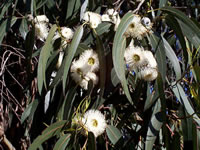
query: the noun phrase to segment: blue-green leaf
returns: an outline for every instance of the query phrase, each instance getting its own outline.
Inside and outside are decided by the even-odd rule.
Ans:
[[[112,143],[113,144],[115,145],[120,139],[122,136],[121,132],[119,131],[120,130],[115,127],[110,125],[108,125],[106,129],[106,134],[107,132],[108,137]]]
[[[57,26],[55,25],[53,25],[49,33],[46,41],[44,46],[43,46],[40,54],[37,73],[38,83],[38,90],[41,95],[43,84],[45,85],[45,89],[46,87],[46,74],[45,76],[47,62],[49,57],[50,57],[51,51],[53,50],[53,46],[52,39],[56,30],[57,30]]]
[[[65,125],[67,121],[59,121],[55,123],[50,126],[46,129],[44,131],[42,134],[43,135],[38,136],[33,142],[30,146],[28,150],[36,150],[43,142],[56,135],[60,133],[61,130]]]
[[[64,61],[64,66],[65,66],[63,74],[63,81],[62,79],[63,87],[63,92],[65,89],[66,85],[66,81],[69,69],[73,58],[75,54],[80,42],[83,35],[83,26],[81,25],[76,31],[74,35],[73,39],[68,49],[68,55],[67,55],[65,60]]]
[[[117,29],[114,39],[112,51],[112,55],[114,67],[116,73],[119,79],[120,80],[125,93],[130,103],[133,104],[132,98],[131,98],[127,84],[127,81],[125,75],[125,70],[124,55],[126,44],[126,40],[124,36],[124,34],[126,30],[131,23],[132,19],[133,21],[133,16],[132,12],[128,12],[122,19]]]
[[[60,139],[57,141],[55,145],[53,150],[65,150],[67,145],[68,145],[68,144],[70,140],[70,136],[72,135],[68,134],[63,134],[65,135],[61,135]]]

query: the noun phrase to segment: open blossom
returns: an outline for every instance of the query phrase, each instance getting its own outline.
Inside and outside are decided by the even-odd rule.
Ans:
[[[81,121],[83,125],[85,130],[86,130],[86,133],[91,132],[93,133],[95,137],[97,137],[103,133],[104,132],[107,125],[106,122],[104,115],[98,110],[90,110],[86,112],[83,117]]]
[[[60,33],[57,31],[54,36],[53,39],[54,40],[59,39],[57,38],[61,38],[62,39],[61,44],[62,42],[62,47],[65,48],[66,48],[67,44],[73,39],[74,32],[71,28],[65,27],[61,27]]]
[[[101,22],[101,16],[98,14],[93,12],[89,12],[89,11],[85,13],[83,17],[83,20],[89,23],[92,29],[93,28],[97,28],[98,26]]]
[[[134,68],[140,67],[146,64],[146,59],[143,52],[144,52],[144,49],[141,47],[129,46],[125,51],[124,57],[125,57],[126,64],[128,64],[131,70],[136,69]]]
[[[39,15],[41,16],[37,16],[34,18],[35,28],[36,35],[41,41],[45,41],[48,35],[49,30],[48,26],[49,20],[45,15]]]
[[[85,66],[86,71],[91,72],[95,72],[99,70],[99,61],[97,53],[93,50],[91,49],[87,50],[86,50],[81,54],[80,59],[83,60],[81,61],[85,63],[86,67]]]
[[[131,23],[127,29],[125,33],[126,38],[127,37],[131,37],[136,38],[139,40],[141,40],[147,32],[148,31],[146,27],[144,27],[144,26],[141,22],[141,17],[137,15],[134,15],[133,19]]]
[[[84,89],[87,90],[88,88],[88,83],[91,79],[92,80],[94,85],[96,85],[98,82],[98,78],[96,74],[93,72],[98,71],[99,67],[99,62],[97,53],[90,49],[91,50],[86,50],[83,52],[78,60],[74,60],[72,63],[71,68],[71,75],[72,79]]]
[[[61,27],[61,33],[63,37],[64,37],[67,42],[71,41],[73,37],[74,33],[72,29],[70,28],[65,27]]]
[[[142,79],[146,81],[152,81],[156,79],[158,75],[158,73],[157,68],[146,67],[142,67],[144,68],[141,68],[139,73]]]
[[[145,52],[144,50],[144,55],[148,63],[148,67],[155,68],[157,68],[157,63],[151,51],[146,50]]]

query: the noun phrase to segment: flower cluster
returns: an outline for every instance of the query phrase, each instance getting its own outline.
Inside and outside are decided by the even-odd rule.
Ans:
[[[157,67],[157,63],[151,51],[145,50],[144,51],[143,47],[136,46],[130,45],[130,46],[126,48],[124,56],[126,63],[129,67],[131,71],[136,70],[136,68],[139,72],[138,73],[142,79],[146,80],[147,81],[152,81],[156,79],[158,75]]]
[[[87,50],[86,50],[83,52],[78,60],[74,60],[72,63],[71,68],[71,75],[72,79],[84,89],[87,90],[88,86],[89,79],[90,80],[92,80],[94,85],[96,85],[98,82],[98,78],[95,73],[95,72],[99,70],[99,61],[97,53],[91,49]]]
[[[54,36],[53,40],[55,40],[59,38],[61,38],[61,43],[63,48],[66,48],[68,43],[71,42],[72,38],[73,38],[74,32],[71,28],[65,27],[61,27],[60,30],[60,32],[57,31]]]
[[[48,35],[49,30],[48,26],[49,22],[49,19],[44,15],[39,15],[41,16],[37,16],[34,18],[35,28],[36,35],[38,38],[39,39],[42,41],[45,41]]]
[[[88,111],[82,116],[79,114],[73,119],[73,123],[79,126],[79,127],[83,127],[80,129],[83,129],[82,132],[84,135],[87,135],[89,131],[93,133],[95,137],[97,137],[103,133],[104,132],[107,125],[106,122],[104,115],[98,110],[94,110],[92,109]]]
[[[127,29],[125,33],[125,36],[128,37],[137,38],[135,39],[141,40],[145,35],[148,31],[149,30],[151,29],[152,25],[152,24],[149,18],[146,17],[142,18],[138,15],[134,15],[134,16],[131,23]]]
[[[118,12],[113,9],[108,9],[105,14],[102,15],[102,16],[96,13],[87,11],[84,15],[83,18],[84,21],[89,23],[91,28],[97,28],[100,23],[103,22],[111,22],[117,26],[114,28],[118,28],[117,27],[120,22],[120,17]]]
[[[88,12],[90,11],[87,12],[84,14],[83,19],[84,21],[89,23],[92,29],[93,28],[97,28],[98,26],[102,21],[101,20],[101,16],[99,14],[92,12]]]

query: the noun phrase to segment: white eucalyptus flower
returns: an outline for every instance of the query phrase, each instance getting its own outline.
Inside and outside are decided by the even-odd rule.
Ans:
[[[113,16],[117,16],[118,14],[118,12],[112,8],[113,9],[108,9],[107,12],[108,15]]]
[[[88,111],[87,111],[84,115],[82,119],[82,123],[84,127],[84,128],[86,131],[86,133],[91,132],[93,133],[95,137],[97,137],[103,133],[104,132],[107,125],[106,122],[104,115],[98,110],[90,110]]]
[[[45,41],[48,35],[49,30],[48,26],[49,20],[45,15],[39,15],[41,16],[37,16],[34,18],[35,28],[36,35],[41,41]]]
[[[146,59],[143,53],[144,51],[145,50],[141,47],[138,47],[130,46],[126,48],[125,53],[124,55],[126,64],[128,64],[131,70],[136,69],[134,68],[140,67],[146,64],[146,62],[147,64]]]
[[[72,29],[70,28],[65,27],[61,27],[61,33],[63,37],[64,37],[67,42],[71,41],[73,37],[74,33]]]
[[[157,68],[157,63],[151,51],[146,50],[145,52],[144,50],[144,55],[148,63],[148,67],[155,68]]]
[[[98,82],[98,77],[95,73],[91,72],[88,72],[85,76],[85,78],[87,81],[92,80],[94,85],[96,85]]]
[[[97,28],[98,26],[101,22],[101,15],[100,15],[96,13],[87,11],[84,15],[83,18],[83,20],[89,23],[92,29],[93,28]]]
[[[85,71],[90,72],[94,72],[99,70],[99,62],[98,55],[94,50],[90,49],[88,50],[86,50],[81,54],[79,59],[83,62],[85,63]]]
[[[34,20],[35,23],[40,22],[38,23],[44,22],[48,23],[49,21],[49,19],[45,16],[47,15],[38,15],[40,16],[36,16],[34,19]]]
[[[142,79],[146,81],[152,81],[156,79],[158,75],[158,73],[157,68],[145,67],[141,69],[139,73]]]
[[[48,25],[45,23],[39,23],[39,22],[35,24],[35,33],[39,40],[40,39],[41,41],[45,41],[47,38],[49,31]]]
[[[86,73],[84,71],[84,67],[85,67],[83,62],[79,60],[74,60],[72,63],[70,70],[72,79],[78,84],[80,84],[84,78],[84,77]]]
[[[102,17],[102,21],[107,22],[111,22],[111,20],[108,14],[103,14]]]
[[[141,17],[137,15],[134,15],[133,19],[131,23],[125,33],[126,38],[127,37],[131,37],[136,38],[139,40],[141,40],[147,32],[148,31],[147,28],[142,25],[141,21]]]

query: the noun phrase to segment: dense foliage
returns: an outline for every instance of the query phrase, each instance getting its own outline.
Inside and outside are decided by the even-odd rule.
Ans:
[[[146,150],[157,149],[178,150],[190,148],[195,150],[200,148],[200,113],[200,74],[199,49],[200,45],[199,2],[191,0],[137,0],[133,1],[129,0],[56,0],[1,0],[0,5],[0,116],[0,127],[1,149],[27,149],[31,150],[44,149],[64,150],[77,149],[129,149]]]

